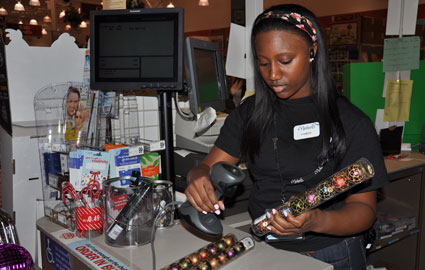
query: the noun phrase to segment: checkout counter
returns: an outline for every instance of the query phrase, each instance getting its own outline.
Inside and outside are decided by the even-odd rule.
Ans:
[[[120,248],[107,245],[104,240],[104,234],[90,239],[76,237],[74,234],[44,217],[37,221],[37,228],[40,232],[41,238],[43,269],[47,270],[54,269],[76,269],[80,270],[89,269],[139,269],[148,270],[152,269],[152,253],[150,244],[137,247]],[[230,261],[219,269],[228,270],[265,269],[289,269],[293,270],[300,269],[331,270],[333,266],[297,253],[276,249],[263,242],[255,242],[255,247]],[[164,267],[190,254],[207,245],[209,242],[196,236],[189,231],[177,220],[173,226],[157,230],[154,244],[155,248],[157,269]],[[249,235],[239,228],[251,223],[248,213],[242,213],[224,219],[223,224],[224,229],[223,235],[231,233],[239,240]]]
[[[388,238],[376,240],[368,251],[368,257],[371,263],[376,267],[384,266],[388,267],[395,266],[399,269],[425,269],[425,258],[423,254],[425,247],[425,155],[415,152],[407,152],[408,156],[401,159],[386,159],[385,162],[391,181],[381,192],[386,195],[378,200],[378,208],[383,204],[398,202],[405,204],[416,215],[417,227],[395,234]],[[103,235],[97,236],[90,239],[78,238],[67,230],[44,217],[37,221],[37,228],[41,234],[43,269],[152,269],[152,260],[151,245],[147,244],[139,247],[123,248],[117,248],[105,244]],[[221,269],[243,270],[248,269],[332,269],[332,266],[309,257],[292,252],[275,249],[263,242],[256,242],[253,249],[224,265]],[[178,219],[173,226],[166,228],[159,228],[156,233],[155,247],[157,269],[166,266],[203,247],[209,242],[194,235],[181,225]],[[223,235],[233,233],[238,240],[248,235],[246,228],[251,222],[250,218],[246,211],[240,213],[224,217],[223,224],[224,230]],[[90,258],[94,258],[98,256],[112,263],[112,268],[108,268],[109,263],[95,265]],[[99,255],[92,255],[94,251]],[[226,208],[226,212],[231,208]]]

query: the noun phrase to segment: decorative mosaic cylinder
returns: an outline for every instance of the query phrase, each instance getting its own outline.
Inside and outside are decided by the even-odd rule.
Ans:
[[[373,177],[375,173],[373,166],[366,158],[362,158],[357,161],[332,175],[326,179],[318,183],[315,187],[308,190],[303,194],[291,197],[288,201],[281,205],[276,209],[284,219],[287,213],[297,216],[316,207],[325,202],[357,185]],[[270,224],[266,213],[253,221],[251,225],[252,231],[258,236],[262,236],[270,232],[266,229]]]

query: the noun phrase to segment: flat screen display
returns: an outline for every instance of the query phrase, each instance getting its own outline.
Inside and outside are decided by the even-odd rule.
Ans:
[[[185,66],[189,100],[191,111],[195,114],[201,113],[205,108],[210,107],[214,108],[217,111],[223,111],[225,108],[225,101],[228,97],[228,95],[224,65],[224,60],[217,43],[189,37],[185,39]]]
[[[199,98],[200,102],[204,102],[216,100],[220,99],[219,87],[217,79],[218,77],[217,73],[216,52],[212,51],[194,48],[196,67],[199,92]]]
[[[151,9],[129,10],[109,10],[92,12],[91,53],[91,88],[101,90],[132,90],[145,89],[178,90],[182,89],[183,60],[183,9]]]

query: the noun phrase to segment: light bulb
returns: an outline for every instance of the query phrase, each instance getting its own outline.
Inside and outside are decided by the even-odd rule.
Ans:
[[[43,18],[43,22],[48,23],[52,22],[51,17],[47,15]]]
[[[20,2],[19,0],[15,5],[14,8],[14,10],[19,11],[25,11],[25,8],[24,7]]]
[[[8,14],[7,10],[3,7],[1,7],[0,10],[0,16],[7,16]]]
[[[66,17],[64,16],[66,15],[64,10],[62,10],[59,15],[59,19],[60,18]]]
[[[40,6],[40,1],[38,0],[29,0],[29,5],[34,6]]]
[[[198,5],[201,6],[209,6],[209,4],[208,0],[199,0]]]

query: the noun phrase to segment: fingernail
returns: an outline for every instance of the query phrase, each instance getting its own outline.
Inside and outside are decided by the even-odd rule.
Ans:
[[[206,211],[202,211],[203,214],[207,214],[207,212]]]
[[[220,201],[219,204],[221,209],[224,211],[225,209],[224,203]]]
[[[266,215],[267,219],[270,219],[271,216],[269,212],[266,212]]]
[[[267,228],[268,231],[271,231],[271,227],[269,225]]]
[[[216,210],[215,213],[218,215],[220,215],[221,211],[220,213],[220,210]]]
[[[219,209],[219,205],[217,204],[215,204],[214,207],[217,211]]]
[[[272,210],[273,215],[277,212],[275,211],[277,210],[273,209]]]

